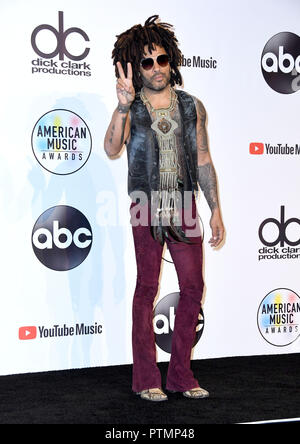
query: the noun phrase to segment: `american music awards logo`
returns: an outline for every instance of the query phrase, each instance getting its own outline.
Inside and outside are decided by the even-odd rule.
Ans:
[[[300,332],[299,328],[300,320],[300,298],[295,292],[287,288],[278,288],[267,294],[262,301],[258,309],[257,320],[259,330],[263,338],[272,345],[280,347],[289,345],[298,339]]]
[[[48,112],[41,117],[39,119],[35,125],[32,134],[32,148],[36,159],[41,166],[48,171],[55,174],[64,175],[74,173],[83,167],[88,160],[91,153],[92,145],[92,139],[90,131],[85,121],[77,114],[69,110],[61,109],[57,109]]]

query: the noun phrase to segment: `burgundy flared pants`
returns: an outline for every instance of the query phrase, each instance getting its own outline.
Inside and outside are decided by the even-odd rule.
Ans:
[[[172,340],[172,349],[167,378],[167,390],[186,391],[199,386],[190,368],[191,358],[191,353],[194,343],[204,286],[202,268],[203,263],[202,248],[202,239],[200,235],[195,199],[192,199],[192,217],[197,219],[196,228],[198,235],[191,238],[193,244],[166,242],[177,272],[180,290],[180,298],[176,313],[175,325]],[[134,240],[137,266],[137,281],[133,304],[133,324],[132,335],[133,357],[133,383],[132,388],[135,393],[151,388],[162,387],[161,376],[156,363],[156,352],[153,322],[153,306],[158,290],[163,248],[151,235],[149,226],[132,226]],[[183,231],[188,228],[183,219]],[[132,204],[131,209],[136,205]]]

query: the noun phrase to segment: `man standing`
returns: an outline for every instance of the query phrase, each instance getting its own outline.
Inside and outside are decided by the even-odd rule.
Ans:
[[[155,341],[153,327],[153,304],[157,293],[163,248],[166,243],[175,265],[180,287],[180,299],[177,310],[166,388],[170,391],[177,391],[189,398],[203,398],[209,396],[208,392],[200,387],[190,368],[191,351],[194,343],[203,292],[202,257],[202,243],[196,209],[195,196],[199,185],[204,194],[212,212],[211,222],[212,236],[209,242],[212,247],[217,247],[223,241],[224,231],[219,204],[216,175],[208,147],[206,128],[206,111],[200,100],[174,87],[183,83],[179,69],[182,55],[171,25],[158,22],[158,15],[148,18],[144,26],[137,25],[118,36],[113,52],[114,63],[116,67],[118,107],[114,112],[105,137],[104,149],[110,158],[118,155],[126,143],[128,159],[128,191],[131,196],[138,192],[147,198],[131,204],[131,215],[144,212],[145,208],[150,210],[143,222],[132,226],[137,265],[137,283],[133,303],[133,329],[132,333],[133,355],[133,390],[144,399],[152,401],[165,401],[168,397],[161,389],[161,376],[156,363]],[[192,231],[187,221],[189,213],[194,224]]]

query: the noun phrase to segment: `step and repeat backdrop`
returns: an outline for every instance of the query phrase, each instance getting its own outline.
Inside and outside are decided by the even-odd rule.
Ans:
[[[167,0],[156,6],[134,0],[129,5],[120,0],[108,4],[97,0],[56,0],[46,3],[35,0],[2,0],[0,7],[1,63],[0,223],[1,229],[0,375],[131,363],[131,309],[136,277],[136,267],[129,215],[130,200],[127,194],[127,153],[113,161],[106,157],[103,146],[105,132],[117,103],[111,54],[116,35],[158,13],[163,21],[174,25],[183,55],[181,70],[184,78],[184,90],[198,97],[205,104],[211,153],[217,170],[226,237],[223,247],[214,252],[208,245],[210,212],[202,194],[198,199],[198,208],[203,224],[206,287],[203,308],[200,314],[193,360],[233,356],[294,353],[299,351],[300,297],[299,265],[300,261],[300,143],[299,120],[300,91],[300,2],[296,0],[236,0],[188,1]],[[159,291],[154,309],[154,322],[158,361],[168,361],[179,294],[178,280],[169,253],[165,250]]]

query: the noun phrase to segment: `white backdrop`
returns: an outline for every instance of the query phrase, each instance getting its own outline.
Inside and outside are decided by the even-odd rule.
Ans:
[[[116,104],[114,72],[111,61],[111,53],[116,35],[158,13],[162,21],[173,23],[185,59],[191,59],[191,66],[183,66],[184,89],[202,100],[207,110],[210,149],[218,175],[223,216],[227,234],[223,248],[213,252],[209,247],[209,209],[201,196],[198,203],[205,230],[205,320],[203,334],[194,351],[194,359],[299,352],[298,332],[300,287],[298,274],[300,237],[299,174],[299,91],[289,94],[278,93],[266,81],[262,73],[261,59],[265,45],[274,36],[283,32],[299,35],[300,4],[298,0],[232,0],[166,1],[155,7],[136,0],[129,3],[117,0],[110,4],[101,1],[55,0],[46,4],[37,0],[0,0],[1,57],[1,96],[0,119],[2,148],[0,153],[1,267],[0,351],[1,355],[0,374],[18,373],[131,363],[131,308],[136,276],[135,260],[128,210],[126,152],[119,160],[111,161],[104,156],[103,143],[105,132]],[[92,240],[90,250],[82,262],[70,269],[57,270],[49,269],[50,251],[46,249],[43,264],[38,258],[31,238],[38,222],[45,228],[45,220],[39,217],[56,206],[67,206],[79,211],[92,230],[78,240]],[[59,138],[57,134],[38,136],[33,129],[39,124],[56,128],[60,125],[86,130],[78,144],[75,159],[70,156],[64,163],[53,149],[57,165],[48,157],[52,142]],[[172,264],[164,262],[158,301],[171,293],[178,292],[177,278]],[[40,25],[51,26],[36,33],[35,49],[48,54],[56,50],[57,40],[68,52],[48,58],[37,53],[31,43],[32,32]],[[269,217],[280,222],[281,206],[286,211],[281,226],[269,220],[262,231],[264,242],[278,241],[268,253],[258,233],[260,225]],[[295,147],[295,154],[270,154],[270,147],[279,145]],[[210,69],[197,66],[198,57],[215,64]],[[170,355],[157,347],[158,360],[167,361]],[[69,252],[53,246],[54,236],[50,241],[54,253],[61,256]],[[87,47],[90,52],[81,60],[71,60],[72,56],[80,56]],[[58,227],[72,231],[70,218],[64,226],[60,219]],[[294,48],[293,61],[300,55],[299,41]],[[77,253],[86,250],[75,247],[75,259],[79,261]],[[277,43],[277,52],[281,44],[288,53],[287,43]],[[300,75],[296,62],[293,79]],[[279,232],[286,238],[280,246]],[[73,136],[60,135],[68,141]],[[62,34],[71,28],[72,34]],[[295,251],[286,253],[288,246]]]

